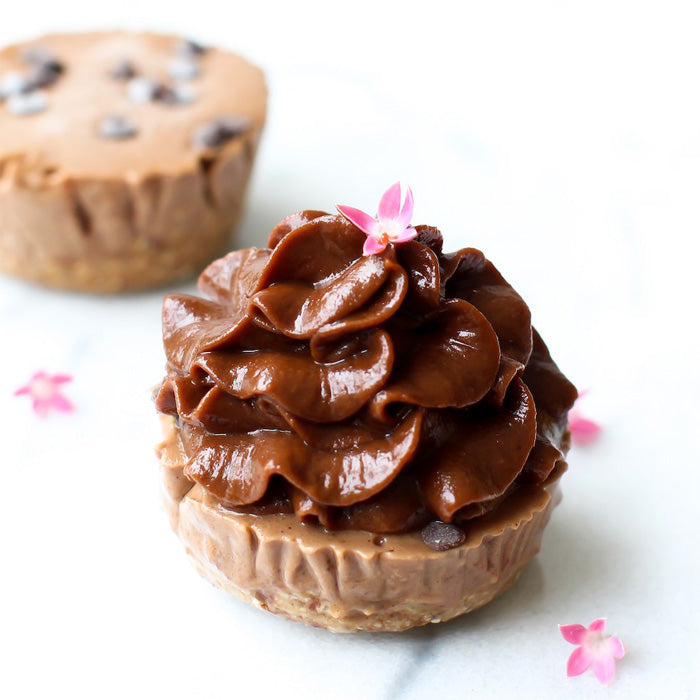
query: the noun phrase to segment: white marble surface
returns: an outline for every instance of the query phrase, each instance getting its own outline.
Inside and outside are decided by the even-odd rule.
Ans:
[[[4,493],[0,510],[0,696],[8,698],[361,698],[369,700],[440,698],[699,698],[699,517],[697,239],[700,228],[700,107],[697,90],[700,53],[690,4],[664,3],[466,3],[457,15],[453,4],[277,3],[238,7],[202,0],[185,12],[166,2],[108,4],[68,1],[20,6],[0,24],[0,43],[59,28],[123,25],[167,28],[238,48],[267,68],[272,95],[269,125],[252,186],[239,244],[261,243],[280,216],[303,207],[330,208],[339,201],[371,210],[383,188],[400,177],[413,186],[417,220],[442,227],[449,248],[470,244],[482,248],[529,302],[536,322],[560,365],[579,386],[591,388],[583,408],[606,427],[598,445],[572,451],[564,498],[545,536],[542,552],[510,593],[465,619],[403,635],[336,636],[281,620],[227,598],[193,573],[159,506],[152,446],[159,434],[148,392],[163,370],[158,313],[163,291],[109,299],[51,292],[0,278],[0,428]],[[613,685],[603,690],[592,676],[564,677],[569,646],[558,636],[557,622],[589,622],[604,614],[629,649]],[[39,420],[14,392],[37,368],[76,375],[66,392],[77,404],[77,412]]]

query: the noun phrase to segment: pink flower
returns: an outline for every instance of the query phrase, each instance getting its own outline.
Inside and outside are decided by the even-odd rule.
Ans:
[[[587,394],[587,391],[582,391],[573,407],[569,412],[568,418],[569,422],[569,428],[573,442],[582,445],[586,445],[595,442],[602,430],[602,426],[595,422],[583,416],[577,406],[578,402]]]
[[[69,382],[73,379],[70,375],[50,375],[43,371],[39,371],[33,375],[29,382],[15,391],[14,396],[25,395],[31,396],[33,403],[33,409],[40,417],[45,417],[51,409],[61,412],[69,412],[75,409],[73,404],[60,393],[59,386],[64,383]]]
[[[379,253],[385,250],[389,243],[401,243],[417,237],[417,230],[409,225],[413,216],[414,202],[411,189],[407,188],[405,199],[402,207],[401,202],[401,190],[400,183],[396,182],[384,193],[379,203],[376,218],[358,209],[349,206],[337,205],[339,212],[368,236],[363,249],[363,255],[369,255]]]
[[[591,665],[596,678],[605,685],[611,682],[615,673],[615,659],[621,659],[625,654],[625,649],[619,637],[603,634],[606,623],[606,618],[601,618],[593,621],[587,629],[581,624],[559,625],[560,632],[566,641],[579,646],[569,657],[567,664],[567,673],[569,677],[583,674]]]

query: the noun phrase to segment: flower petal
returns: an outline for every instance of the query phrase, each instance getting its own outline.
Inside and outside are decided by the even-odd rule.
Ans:
[[[595,620],[588,626],[588,630],[594,632],[603,632],[605,629],[607,618],[600,618]]]
[[[625,648],[621,640],[616,636],[611,636],[608,641],[609,647],[614,658],[619,659],[623,658],[626,652]]]
[[[567,677],[576,676],[581,674],[587,670],[590,666],[592,661],[583,647],[579,647],[573,651],[568,660],[567,665]]]
[[[410,227],[405,229],[400,233],[392,238],[392,242],[399,243],[414,239],[418,234],[415,228]]]
[[[587,631],[583,625],[579,624],[572,624],[568,625],[559,625],[559,630],[566,641],[572,644],[578,645],[582,644]]]
[[[73,410],[73,404],[67,399],[60,394],[56,394],[47,404],[59,411],[64,412],[69,412]]]
[[[30,393],[30,388],[29,384],[19,388],[13,393],[14,396],[25,395]]]
[[[63,375],[59,374],[57,375],[53,375],[51,378],[52,383],[56,384],[60,384],[73,381],[73,377],[70,375]]]
[[[609,658],[598,659],[593,662],[593,671],[596,677],[601,683],[606,685],[613,680],[615,673],[615,659],[611,657]]]
[[[397,218],[397,222],[401,224],[402,227],[409,227],[413,216],[414,204],[414,200],[411,188],[408,186],[405,199],[400,213]]]
[[[398,218],[400,209],[401,199],[401,195],[400,182],[396,182],[384,193],[379,203],[377,213],[379,219],[389,219],[394,220]]]
[[[574,411],[569,414],[569,429],[571,433],[573,441],[579,444],[588,444],[594,441],[603,428],[600,425],[588,419],[584,418]]]
[[[49,412],[50,404],[43,400],[34,399],[32,407],[35,413],[41,417],[46,417]]]
[[[370,255],[380,253],[386,249],[386,243],[383,243],[379,240],[373,236],[368,236],[364,244],[363,251],[363,255]]]
[[[377,221],[368,214],[358,209],[352,207],[341,205],[336,205],[339,212],[359,229],[368,235],[372,235],[376,233]]]

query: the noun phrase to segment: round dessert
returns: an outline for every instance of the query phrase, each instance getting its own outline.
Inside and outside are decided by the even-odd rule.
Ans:
[[[266,85],[260,70],[234,54],[171,36],[121,32],[53,35],[0,51],[0,271],[54,287],[99,292],[116,292],[156,285],[197,272],[223,249],[236,225],[266,114]]]
[[[199,571],[216,585],[267,610],[336,631],[395,631],[452,618],[481,606],[511,585],[539,548],[542,532],[559,497],[558,486],[569,441],[566,416],[577,395],[574,386],[561,374],[531,323],[529,308],[480,251],[470,248],[443,254],[441,232],[429,226],[409,227],[405,205],[403,221],[375,220],[347,207],[341,210],[366,229],[365,233],[347,218],[310,210],[286,218],[272,232],[268,248],[236,251],[210,265],[198,280],[202,297],[170,294],[164,301],[163,331],[168,373],[154,396],[166,430],[160,452],[166,505],[173,525]],[[397,203],[379,209],[398,211]]]

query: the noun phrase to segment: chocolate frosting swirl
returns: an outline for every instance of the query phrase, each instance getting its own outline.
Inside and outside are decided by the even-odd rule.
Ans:
[[[353,528],[382,533],[411,531],[434,519],[462,522],[487,512],[523,482],[543,482],[562,460],[568,446],[567,413],[577,395],[574,386],[561,374],[531,323],[529,308],[480,251],[470,248],[444,255],[439,230],[418,225],[418,238],[367,257],[362,252],[365,235],[343,218],[309,210],[286,218],[272,231],[268,248],[236,251],[208,266],[198,281],[202,297],[174,294],[165,298],[162,324],[168,373],[156,397],[157,410],[175,416],[187,460],[186,475],[234,510],[254,513],[295,512],[299,518],[333,529]]]

